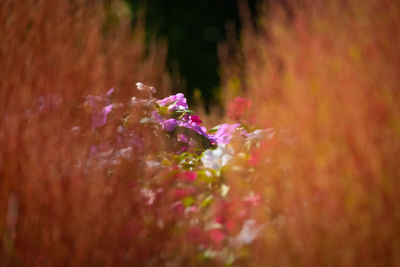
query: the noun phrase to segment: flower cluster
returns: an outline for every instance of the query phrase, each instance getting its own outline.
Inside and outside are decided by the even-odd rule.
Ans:
[[[137,89],[148,94],[148,98],[140,99],[133,97],[128,104],[112,104],[110,99],[113,89],[109,90],[104,96],[88,96],[85,101],[92,109],[92,127],[98,131],[111,120],[110,115],[130,114],[129,109],[134,108],[140,113],[138,123],[144,124],[154,130],[150,131],[157,138],[164,138],[172,150],[149,158],[145,159],[144,166],[153,172],[161,172],[170,189],[166,190],[165,185],[152,181],[151,185],[144,186],[139,190],[144,204],[150,208],[162,199],[170,209],[181,217],[190,221],[185,225],[190,229],[188,238],[196,241],[203,256],[227,263],[234,261],[235,257],[234,252],[242,246],[249,245],[263,229],[262,225],[258,225],[255,219],[249,215],[251,207],[261,205],[262,201],[259,195],[251,194],[243,197],[234,203],[229,197],[230,187],[223,178],[224,172],[227,168],[235,168],[234,163],[237,154],[243,154],[243,151],[235,151],[232,141],[237,137],[249,148],[246,157],[249,165],[253,164],[253,144],[257,144],[266,138],[272,138],[273,130],[256,130],[249,133],[241,123],[227,124],[221,124],[209,130],[202,124],[202,120],[189,109],[185,96],[181,93],[169,96],[163,99],[154,98],[155,88],[137,82]],[[92,146],[90,153],[93,159],[90,164],[97,164],[104,167],[109,161],[113,167],[143,151],[143,144],[134,129],[127,127],[132,119],[130,115],[125,115],[117,127],[117,139],[114,143],[118,146],[112,148],[102,145]],[[237,219],[228,218],[226,213],[236,206],[244,208],[235,215],[229,215]],[[127,110],[116,112],[121,107]],[[229,246],[222,249],[222,243]]]
[[[173,132],[178,133],[177,137],[177,141],[182,142],[187,144],[184,150],[189,147],[192,143],[196,143],[198,147],[207,148],[211,148],[218,144],[218,143],[214,136],[210,134],[207,134],[207,128],[201,125],[202,121],[197,115],[192,115],[192,111],[188,109],[187,101],[182,93],[179,93],[157,101],[156,100],[157,109],[152,112],[152,119],[159,123],[166,131],[171,133]]]

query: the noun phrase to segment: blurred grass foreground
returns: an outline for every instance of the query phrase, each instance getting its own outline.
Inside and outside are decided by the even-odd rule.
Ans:
[[[237,133],[228,145],[193,153],[176,154],[173,136],[143,120],[148,107],[135,106],[128,112],[118,109],[133,97],[148,97],[145,93],[134,88],[137,81],[157,87],[156,97],[167,96],[171,85],[165,72],[165,47],[155,43],[147,53],[143,45],[143,28],[140,22],[132,28],[123,3],[118,1],[24,1],[2,0],[0,7],[0,266],[400,266],[400,64],[400,3],[394,0],[332,1],[305,0],[263,3],[256,27],[248,21],[241,34],[240,47],[220,46],[222,85],[228,116],[220,121],[241,124],[249,133],[245,140]],[[218,171],[206,167],[205,156],[213,156],[224,151],[234,151]],[[113,102],[111,114],[115,120],[103,121],[90,115],[98,108],[97,103],[109,106]],[[268,138],[256,138],[254,128],[268,134]],[[158,110],[167,113],[168,109],[157,104]]]

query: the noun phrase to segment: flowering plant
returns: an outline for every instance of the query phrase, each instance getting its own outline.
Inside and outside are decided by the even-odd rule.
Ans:
[[[164,209],[169,209],[183,219],[179,227],[197,245],[202,257],[230,264],[240,255],[239,250],[253,242],[262,228],[250,214],[252,207],[262,205],[261,197],[251,192],[238,199],[230,198],[230,186],[223,173],[243,167],[243,161],[251,163],[253,150],[263,139],[272,137],[271,133],[267,136],[265,130],[247,131],[241,123],[219,125],[209,130],[202,124],[202,120],[189,109],[185,96],[180,93],[161,99],[154,98],[156,88],[137,83],[137,89],[148,94],[148,98],[139,99],[134,97],[127,104],[111,104],[113,89],[109,90],[104,96],[87,96],[87,104],[93,108],[92,127],[97,131],[109,124],[115,127],[119,148],[105,153],[97,149],[100,145],[92,147],[92,156],[102,166],[108,162],[121,165],[121,160],[130,158],[143,151],[145,146],[135,125],[141,124],[152,130],[148,132],[153,135],[150,139],[164,147],[155,154],[144,157],[144,166],[153,173],[153,181],[144,181],[139,191],[145,205],[151,208],[162,200]],[[245,145],[234,147],[234,140]],[[164,221],[160,218],[159,225],[163,227]],[[234,210],[237,205],[242,210]],[[121,122],[113,125],[113,121]]]

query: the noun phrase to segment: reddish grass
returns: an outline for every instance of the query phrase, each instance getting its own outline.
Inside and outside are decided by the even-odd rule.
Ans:
[[[242,49],[235,62],[222,58],[226,65],[224,81],[225,95],[235,95],[238,86],[251,101],[257,124],[263,128],[273,127],[277,133],[274,139],[263,142],[260,149],[253,151],[259,159],[246,179],[241,172],[229,172],[228,179],[233,186],[232,190],[244,194],[250,190],[261,195],[266,204],[252,215],[265,225],[265,231],[261,239],[252,245],[249,260],[242,264],[252,266],[400,266],[400,166],[400,6],[398,1],[336,1],[286,1],[286,7],[275,3],[260,17],[257,31],[248,24],[242,35]],[[243,73],[232,67],[242,63]],[[238,81],[241,74],[244,78],[241,85]]]
[[[144,110],[132,109],[127,127],[143,140],[132,157],[113,166],[100,164],[102,159],[91,155],[91,146],[98,145],[101,152],[122,148],[115,136],[115,127],[122,115],[118,108],[110,114],[115,119],[97,131],[91,127],[90,107],[83,104],[85,95],[99,95],[114,87],[113,103],[125,102],[135,94],[134,85],[137,80],[156,86],[161,96],[168,91],[168,80],[163,73],[166,49],[156,45],[146,58],[142,44],[142,29],[139,24],[132,33],[116,1],[111,6],[89,1],[6,1],[0,3],[0,118],[0,264],[18,266],[97,266],[101,265],[158,266],[194,266],[208,263],[199,259],[197,243],[207,243],[214,240],[215,249],[223,249],[225,235],[235,236],[240,230],[242,221],[252,217],[262,228],[261,235],[250,245],[237,249],[237,266],[400,266],[400,230],[399,188],[400,128],[399,82],[400,72],[400,5],[394,1],[286,1],[286,8],[274,3],[260,18],[257,31],[248,23],[242,35],[242,49],[239,55],[225,57],[224,84],[226,103],[242,89],[251,102],[237,100],[240,108],[246,109],[246,116],[240,119],[263,128],[274,127],[276,135],[252,149],[249,160],[240,153],[229,165],[243,167],[224,170],[222,179],[230,188],[227,200],[216,201],[211,208],[218,222],[226,225],[226,232],[212,230],[209,241],[194,227],[187,236],[190,216],[181,216],[181,206],[171,206],[174,200],[188,192],[175,190],[176,178],[167,171],[146,167],[145,162],[170,149],[162,139],[153,134],[153,129],[134,122]],[[235,152],[246,150],[242,143],[234,141]],[[158,194],[153,202],[151,193]],[[165,191],[149,191],[143,188]]]
[[[170,249],[177,240],[171,238],[174,217],[168,209],[162,209],[162,204],[156,203],[151,210],[146,207],[138,185],[145,186],[150,183],[146,178],[158,179],[157,173],[149,172],[143,165],[146,157],[163,149],[163,142],[151,135],[151,129],[135,125],[136,134],[143,139],[144,147],[131,158],[123,162],[116,168],[101,167],[91,163],[90,149],[92,145],[102,144],[101,150],[105,152],[117,146],[114,128],[119,119],[96,132],[90,126],[90,108],[83,104],[87,95],[102,95],[111,87],[115,88],[113,102],[126,102],[137,93],[134,83],[141,81],[157,86],[160,95],[168,93],[169,84],[164,72],[165,48],[155,44],[148,54],[144,53],[142,28],[139,24],[132,32],[129,20],[117,12],[122,7],[120,2],[114,1],[108,6],[99,1],[6,1],[0,2],[0,64],[1,68],[0,95],[0,266],[71,266],[128,265],[142,266],[152,264],[159,265],[179,252]],[[160,216],[164,221],[164,228],[157,227],[157,220]],[[140,110],[131,114],[132,121],[140,115]]]

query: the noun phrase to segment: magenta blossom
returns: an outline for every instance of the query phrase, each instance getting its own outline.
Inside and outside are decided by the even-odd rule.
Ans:
[[[169,97],[157,101],[157,105],[158,104],[161,106],[168,106],[168,109],[171,110],[187,110],[188,108],[187,102],[186,99],[182,93],[177,93],[179,94],[169,96]]]
[[[156,111],[152,111],[151,116],[152,119],[157,122],[161,124],[162,124],[163,119],[161,115]]]
[[[178,121],[175,119],[170,119],[164,120],[160,114],[158,112],[154,111],[153,111],[151,116],[153,120],[159,123],[160,123],[164,130],[169,131],[174,131],[177,125],[178,125]]]
[[[161,124],[163,128],[167,131],[174,131],[177,127],[189,129],[193,131],[199,135],[206,138],[209,142],[211,146],[217,143],[215,139],[207,134],[207,129],[199,124],[202,122],[198,115],[192,115],[186,114],[186,112],[177,119],[164,119],[163,116],[156,111],[152,111],[152,119]],[[186,99],[182,93],[178,93],[178,94],[170,96],[161,100],[156,101],[160,106],[167,107],[169,111],[174,111],[179,110],[184,111],[188,109]],[[189,132],[185,132],[186,136],[181,135],[177,137],[179,142],[189,143],[192,139],[201,140],[203,144],[205,140],[192,135],[193,134]]]
[[[167,119],[169,120],[165,120],[162,122],[163,128],[167,131],[174,131],[178,123],[176,119]]]
[[[107,121],[107,115],[111,112],[113,105],[111,104],[106,106],[100,111],[102,112],[99,113],[94,115],[92,119],[92,126],[95,128],[100,127],[105,125]]]
[[[106,92],[105,95],[96,96],[90,95],[86,96],[86,100],[88,104],[92,107],[97,107],[103,105],[109,105],[110,103],[110,99],[109,99],[114,91],[114,88],[112,88]]]
[[[97,128],[105,125],[107,121],[107,116],[111,111],[113,107],[111,103],[110,98],[114,90],[112,87],[111,89],[106,92],[105,95],[99,96],[94,96],[90,95],[86,97],[86,99],[87,103],[91,106],[95,113],[92,118],[92,127]]]
[[[179,121],[178,125],[182,127],[184,127],[190,129],[207,138],[210,139],[209,135],[206,134],[206,128],[193,123],[188,122],[184,121]]]
[[[109,89],[106,93],[106,96],[109,97],[111,96],[114,91],[114,88]]]
[[[179,179],[186,181],[192,182],[193,181],[197,178],[197,173],[195,172],[189,171],[186,171],[182,172],[177,174],[179,175],[177,175]]]
[[[217,132],[213,135],[211,135],[215,140],[218,144],[229,144],[231,141],[232,136],[237,127],[241,126],[239,125],[241,124],[231,124],[233,125],[225,124],[221,124]]]
[[[201,124],[202,122],[202,121],[199,117],[198,115],[191,115],[189,118],[190,121],[188,121],[192,124]]]

